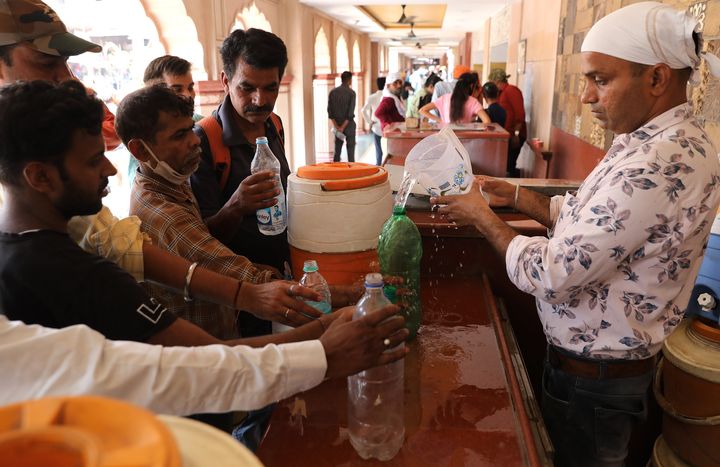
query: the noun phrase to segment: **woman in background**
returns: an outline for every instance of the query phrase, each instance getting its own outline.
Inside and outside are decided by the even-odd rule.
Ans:
[[[470,123],[477,119],[486,124],[491,123],[491,119],[484,109],[478,98],[480,95],[480,89],[478,75],[475,73],[464,73],[457,81],[454,87],[452,94],[446,94],[437,99],[434,103],[430,103],[424,106],[420,109],[419,113],[429,119],[436,122],[453,123]],[[436,109],[440,116],[439,118],[430,112]]]

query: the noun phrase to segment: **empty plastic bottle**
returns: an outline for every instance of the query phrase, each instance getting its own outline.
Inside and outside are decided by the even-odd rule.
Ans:
[[[328,284],[322,275],[318,271],[318,266],[316,260],[306,260],[303,267],[304,274],[300,281],[300,285],[313,289],[316,292],[321,296],[321,301],[304,300],[307,304],[326,314],[332,311],[330,290]]]
[[[285,193],[280,178],[280,163],[268,145],[267,137],[258,137],[256,140],[256,152],[251,164],[251,173],[254,174],[261,171],[265,171],[269,170],[275,172],[275,179],[280,189],[280,194],[276,197],[277,202],[274,206],[257,210],[256,213],[259,231],[265,235],[278,235],[285,231],[287,224],[287,215]]]
[[[420,290],[420,263],[422,256],[422,242],[420,234],[415,223],[406,216],[404,207],[396,205],[393,209],[393,215],[384,224],[378,241],[378,253],[382,275],[399,277],[403,279],[403,283],[397,286],[396,294],[393,286],[387,286],[387,292],[393,303],[400,305],[406,319],[406,326],[410,332],[408,340],[414,339],[420,326],[422,317]]]
[[[405,432],[404,415],[404,361],[400,360],[383,366],[372,368],[348,377],[348,426],[350,442],[359,455],[364,459],[375,458],[384,461],[392,459],[402,447]],[[381,274],[373,273],[366,276],[366,292],[358,303],[354,320],[376,311],[390,303],[383,293],[383,279]]]

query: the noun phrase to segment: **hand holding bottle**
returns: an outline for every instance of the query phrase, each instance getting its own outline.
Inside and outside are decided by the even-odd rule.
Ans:
[[[273,206],[277,202],[276,197],[280,194],[280,190],[277,186],[276,178],[272,171],[261,171],[247,177],[243,180],[227,202],[225,206],[232,207],[242,216],[253,214],[259,209],[267,208]]]
[[[408,351],[405,346],[394,348],[405,341],[409,333],[404,327],[405,321],[403,317],[398,314],[399,310],[397,306],[390,305],[359,319],[352,320],[354,307],[334,313],[337,317],[329,328],[320,338],[326,353],[327,365],[326,377],[330,378],[348,376],[369,368],[387,364],[403,358]]]

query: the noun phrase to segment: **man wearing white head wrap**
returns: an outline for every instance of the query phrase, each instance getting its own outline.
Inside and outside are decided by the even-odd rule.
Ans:
[[[400,122],[404,121],[404,116],[406,111],[405,107],[400,98],[403,88],[403,77],[401,73],[397,72],[392,72],[387,75],[386,82],[386,86],[383,92],[383,98],[375,112],[375,116],[380,122],[383,130],[389,124],[395,122]]]
[[[602,18],[587,34],[581,48],[581,52],[597,52],[631,62],[645,65],[666,64],[672,69],[681,69],[688,68],[697,71],[703,57],[706,61],[710,71],[715,77],[720,77],[720,58],[705,52],[697,53],[701,47],[693,38],[699,23],[689,12],[676,10],[659,2],[641,2],[618,10]]]
[[[645,418],[648,388],[652,379],[656,355],[665,339],[679,324],[689,300],[713,220],[720,203],[720,165],[717,152],[687,104],[687,83],[704,57],[712,74],[720,71],[715,56],[701,54],[702,36],[695,31],[697,20],[656,2],[642,2],[613,12],[591,28],[582,47],[581,70],[586,80],[581,102],[589,105],[599,124],[617,135],[606,155],[584,181],[578,191],[550,199],[500,180],[483,177],[469,195],[433,198],[432,203],[448,205],[439,210],[457,223],[474,225],[505,258],[509,279],[520,289],[536,297],[539,317],[549,343],[543,380],[543,416],[556,449],[555,466],[623,466],[633,425]],[[478,188],[489,194],[494,205],[514,207],[550,228],[549,238],[520,236],[492,212]]]

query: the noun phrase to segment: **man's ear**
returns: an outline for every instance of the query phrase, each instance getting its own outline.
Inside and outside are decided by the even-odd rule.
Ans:
[[[224,91],[227,95],[229,92],[229,84],[230,80],[226,74],[224,70],[223,70],[220,75],[222,84],[224,89]]]
[[[149,162],[150,156],[145,146],[140,139],[131,139],[126,146],[131,153],[138,161],[143,162]]]
[[[51,194],[62,187],[63,183],[58,168],[52,164],[34,161],[27,164],[22,171],[22,176],[24,181],[31,189],[44,194]]]
[[[650,73],[651,93],[654,97],[658,97],[666,93],[671,83],[673,71],[667,64],[657,64],[651,67]]]

